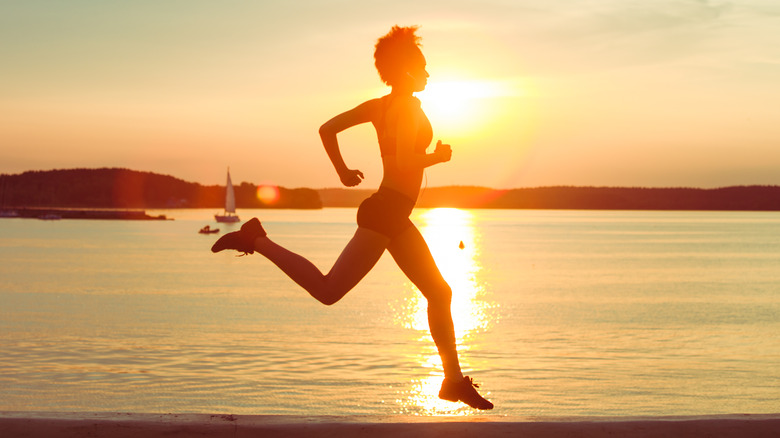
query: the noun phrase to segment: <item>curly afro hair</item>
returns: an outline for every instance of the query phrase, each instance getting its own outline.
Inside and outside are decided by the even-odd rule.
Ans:
[[[407,67],[409,63],[419,59],[422,55],[420,48],[420,37],[415,34],[420,26],[415,26],[401,27],[396,25],[384,36],[379,38],[375,46],[375,50],[374,54],[375,64],[381,79],[387,85],[393,86],[408,69]]]

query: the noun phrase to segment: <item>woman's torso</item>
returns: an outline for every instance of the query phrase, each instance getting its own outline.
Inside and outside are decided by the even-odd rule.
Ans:
[[[395,190],[416,201],[422,182],[424,168],[405,171],[400,170],[398,163],[396,133],[398,128],[397,123],[398,116],[401,111],[412,111],[417,119],[417,130],[414,148],[415,153],[424,154],[433,137],[431,124],[421,108],[419,100],[414,97],[396,97],[391,94],[375,100],[377,107],[373,123],[376,129],[383,163],[383,175],[382,186]]]

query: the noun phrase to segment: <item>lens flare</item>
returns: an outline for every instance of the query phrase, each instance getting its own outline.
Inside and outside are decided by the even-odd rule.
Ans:
[[[278,187],[274,185],[261,185],[257,187],[256,196],[261,203],[268,206],[276,204],[279,200],[280,194]]]

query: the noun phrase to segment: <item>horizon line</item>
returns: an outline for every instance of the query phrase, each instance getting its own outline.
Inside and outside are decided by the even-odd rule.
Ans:
[[[455,184],[425,187],[421,187],[421,192],[428,189],[453,188],[475,188],[502,191],[538,189],[565,188],[621,189],[681,189],[704,190],[715,190],[744,187],[780,187],[780,183],[771,184],[746,183],[709,187],[676,185],[672,186],[611,185],[577,185],[561,183],[563,184],[529,186],[506,188],[499,188],[470,184]],[[10,173],[0,172],[0,178],[21,175],[27,173],[40,172],[40,173],[61,171],[94,170],[115,170],[146,173],[174,178],[186,182],[206,186],[214,186],[225,187],[221,184],[208,184],[200,182],[186,180],[171,174],[142,170],[133,169],[125,167],[74,167],[70,168],[36,169],[27,170],[17,173]],[[238,185],[246,183],[258,186],[269,185],[291,189],[332,190],[346,190],[353,191],[364,190],[369,191],[378,189],[378,187],[313,187],[307,186],[289,187],[277,184],[261,184],[242,180]]]

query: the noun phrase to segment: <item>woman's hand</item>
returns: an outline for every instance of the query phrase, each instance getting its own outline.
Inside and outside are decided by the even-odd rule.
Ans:
[[[339,173],[340,179],[343,184],[348,187],[352,187],[356,186],[361,183],[364,178],[363,172],[355,169],[347,169],[344,171]]]
[[[448,144],[443,144],[441,140],[438,140],[433,154],[438,158],[439,162],[445,162],[450,161],[452,153],[451,146]]]

